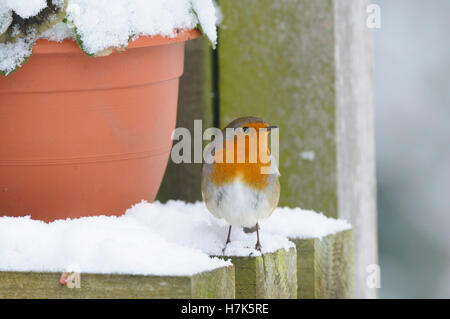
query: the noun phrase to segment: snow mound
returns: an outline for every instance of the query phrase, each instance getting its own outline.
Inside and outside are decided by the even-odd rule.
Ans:
[[[4,0],[8,9],[12,10],[22,18],[26,19],[36,15],[42,10],[47,7],[47,1],[45,0]]]
[[[184,246],[198,249],[209,255],[215,256],[222,255],[222,251],[225,245],[229,226],[224,220],[217,218],[210,214],[203,202],[191,203],[187,203],[180,201],[170,201],[164,204],[157,202],[151,204],[146,202],[142,202],[127,210],[126,216],[135,218],[153,232],[165,238],[170,242]],[[256,234],[245,234],[241,228],[233,227],[231,235],[231,243],[228,244],[225,252],[225,256],[259,256],[260,252],[255,250],[256,238]],[[263,253],[269,253],[281,249],[288,249],[295,246],[284,235],[265,232],[261,232],[260,237]]]
[[[2,71],[8,74],[15,70],[19,66],[32,54],[32,46],[29,39],[19,39],[14,43],[0,43],[0,76],[2,73]]]
[[[269,219],[261,223],[261,227],[262,231],[271,233],[280,234],[289,238],[296,239],[301,239],[320,238],[343,231],[351,229],[351,225],[346,221],[327,217],[320,213],[309,210],[304,210],[300,208],[277,208]]]
[[[142,35],[159,35],[173,37],[177,29],[194,29],[200,23],[202,28],[213,44],[217,41],[216,24],[216,11],[212,0],[136,0],[132,1],[124,0],[69,0],[67,11],[67,19],[76,27],[76,31],[80,38],[84,51],[90,54],[96,55],[112,47],[126,47],[130,38]]]
[[[210,257],[198,250],[170,243],[157,234],[152,232],[135,218],[127,216],[117,218],[100,216],[82,218],[74,220],[60,220],[48,224],[41,221],[33,220],[28,217],[16,218],[4,217],[0,219],[0,271],[23,271],[62,272],[70,265],[78,265],[83,273],[111,273],[178,276],[191,275],[225,266],[230,266],[230,262]]]
[[[70,39],[75,40],[76,36],[72,28],[68,27],[67,24],[61,22],[56,24],[53,28],[47,30],[42,33],[39,38],[46,39],[52,41],[61,42],[66,39]]]
[[[12,22],[12,12],[9,7],[5,3],[0,0],[0,35],[4,33],[8,28]]]
[[[78,265],[84,273],[118,273],[152,275],[167,275],[176,276],[189,275],[231,265],[229,261],[210,256],[221,256],[229,228],[225,220],[219,220],[209,213],[203,202],[187,203],[180,201],[170,201],[164,205],[158,202],[148,203],[143,201],[127,210],[125,214],[119,217],[111,217],[101,216],[62,220],[46,223],[25,217],[0,217],[0,271],[25,271],[62,272],[70,265]],[[261,224],[260,236],[263,253],[269,253],[281,249],[289,249],[295,247],[287,238],[319,238],[333,233],[352,228],[344,221],[332,219],[316,213],[299,209],[277,208],[272,216]],[[240,228],[234,227],[231,234],[231,242],[225,250],[225,256],[256,256],[261,254],[255,248],[256,234],[246,234]]]

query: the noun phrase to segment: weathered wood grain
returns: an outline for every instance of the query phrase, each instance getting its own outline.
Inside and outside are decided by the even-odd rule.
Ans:
[[[171,277],[167,276],[147,276],[107,274],[81,274],[81,287],[71,289],[59,284],[60,273],[24,272],[0,272],[0,298],[49,298],[53,299],[60,298],[154,298],[160,299],[173,298],[234,298],[234,267],[225,267],[192,276]]]
[[[303,299],[342,299],[354,297],[353,234],[352,230],[347,230],[319,239],[290,239],[297,246],[297,269],[298,291],[298,298]]]
[[[376,288],[369,288],[366,283],[367,267],[372,264],[378,264],[377,243],[377,218],[376,195],[375,154],[374,126],[372,34],[366,23],[368,15],[367,10],[370,0],[353,1],[343,0],[334,0],[335,26],[336,104],[337,173],[338,177],[337,181],[338,205],[339,218],[346,219],[353,225],[354,233],[356,296],[360,298],[376,298],[378,293]]]
[[[227,0],[219,1],[224,18],[219,34],[219,48],[220,118],[222,127],[237,117],[250,115],[263,118],[270,123],[280,127],[280,178],[281,190],[280,205],[305,208],[323,212],[328,216],[337,217],[336,162],[335,107],[335,75],[334,54],[333,1],[287,0]],[[303,157],[302,152],[315,152],[314,160],[308,160]]]
[[[235,268],[236,298],[249,299],[263,299],[286,298],[292,299],[297,297],[297,287],[296,252],[293,248],[287,251],[283,249],[277,251],[273,253],[268,253],[263,256],[251,257],[230,257]]]

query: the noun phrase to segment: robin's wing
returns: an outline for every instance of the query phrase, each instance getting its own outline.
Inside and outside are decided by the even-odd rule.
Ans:
[[[218,211],[216,210],[218,206],[214,205],[214,201],[217,201],[217,199],[220,195],[221,189],[216,187],[213,183],[210,178],[210,173],[213,166],[212,164],[204,163],[202,170],[202,183],[201,187],[202,191],[202,197],[207,207],[209,212],[216,217],[221,218]]]

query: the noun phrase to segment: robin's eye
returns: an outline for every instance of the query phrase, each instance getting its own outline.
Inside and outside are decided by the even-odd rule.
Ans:
[[[244,133],[248,133],[249,131],[249,127],[245,127],[247,126],[243,127],[243,131]]]

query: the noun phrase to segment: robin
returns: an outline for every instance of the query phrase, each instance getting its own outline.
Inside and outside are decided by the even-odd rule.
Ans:
[[[280,194],[279,173],[275,162],[270,153],[269,144],[269,134],[277,126],[270,126],[263,120],[253,117],[243,117],[232,121],[226,128],[222,130],[223,144],[215,145],[211,144],[211,149],[207,150],[211,156],[211,160],[204,163],[202,174],[202,195],[208,209],[214,216],[224,219],[229,225],[228,234],[223,254],[230,240],[232,226],[245,227],[243,229],[251,232],[256,230],[257,239],[255,248],[261,252],[258,221],[269,217],[277,206]]]

